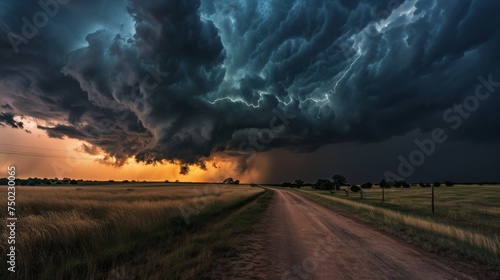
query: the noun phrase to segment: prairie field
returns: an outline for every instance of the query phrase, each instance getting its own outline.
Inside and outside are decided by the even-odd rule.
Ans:
[[[431,188],[422,188],[416,185],[409,188],[395,188],[385,189],[385,203],[382,202],[382,189],[376,186],[370,189],[363,189],[363,199],[360,193],[349,192],[349,198],[344,191],[320,191],[309,188],[302,188],[300,192],[341,208],[370,221],[391,228],[392,232],[405,239],[416,242],[433,251],[461,255],[480,263],[485,263],[499,274],[500,266],[500,187],[484,185],[456,185],[452,187],[443,187],[435,188],[435,214],[432,214],[431,197]]]
[[[227,238],[236,233],[246,220],[241,221],[242,213],[260,210],[252,209],[252,203],[267,191],[261,188],[243,185],[231,186],[224,185],[152,184],[113,184],[85,186],[39,187],[16,187],[16,212],[18,219],[16,225],[17,270],[15,279],[190,279],[203,272],[213,255],[220,251],[228,250]],[[2,241],[1,247],[2,255],[6,255],[7,243]],[[1,234],[5,241],[8,233],[5,227],[1,227]],[[6,220],[6,211],[0,211],[1,220]],[[1,271],[1,279],[8,279],[8,273]],[[1,188],[2,193],[6,193],[6,188]]]

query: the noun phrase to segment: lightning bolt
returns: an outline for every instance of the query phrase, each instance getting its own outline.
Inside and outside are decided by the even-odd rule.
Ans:
[[[309,101],[313,101],[316,103],[321,103],[328,102],[328,104],[323,104],[319,107],[317,116],[315,117],[320,120],[320,116],[322,108],[326,105],[331,106],[331,102],[329,96],[332,95],[332,96],[337,92],[337,88],[340,83],[347,75],[352,69],[354,65],[357,61],[362,55],[361,51],[358,49],[357,53],[358,55],[350,65],[348,68],[337,81],[334,86],[333,91],[331,90],[328,92],[332,94],[325,94],[325,98],[323,99],[306,98],[303,102]]]
[[[359,49],[358,49],[357,53],[358,55],[356,59],[351,63],[349,67],[344,73],[341,77],[336,83],[334,87],[332,95],[336,93],[337,88],[340,82],[345,78],[347,74],[352,68],[357,61],[362,55]]]
[[[241,98],[237,97],[239,98],[226,97],[218,98],[212,101],[210,101],[206,99],[204,100],[210,104],[214,105],[219,102],[226,100],[230,101],[233,103],[242,103],[249,107],[258,108],[260,107],[260,102],[262,99],[262,94],[257,102],[257,105],[247,102]]]
[[[258,93],[260,97],[257,101],[257,104],[250,103],[246,101],[239,97],[234,98],[232,97],[226,97],[218,98],[212,101],[206,99],[204,100],[210,104],[214,105],[218,102],[220,102],[226,100],[230,101],[234,103],[242,103],[249,107],[255,108],[259,108],[260,107],[260,103],[263,99],[263,96],[266,95],[273,96],[277,99],[279,103],[283,104],[286,106],[290,104],[293,100],[294,99],[290,98],[290,101],[286,102],[277,97],[272,94],[260,91]]]
[[[355,63],[361,58],[362,54],[359,48],[357,52],[358,55],[345,71],[335,84],[333,90],[330,90],[329,93],[324,94],[324,98],[321,99],[310,97],[298,102],[302,103],[309,102],[319,103],[323,103],[320,107],[317,115],[317,119],[320,119],[320,116],[322,107],[326,105],[324,103],[328,102],[328,105],[331,105],[330,96],[335,94],[340,83],[344,80],[347,75],[352,69]],[[210,104],[214,105],[219,102],[224,101],[229,101],[233,103],[242,103],[249,107],[255,108],[255,109],[260,107],[260,103],[263,99],[263,95],[272,95],[272,94],[260,91],[259,92],[259,98],[256,103],[256,104],[248,102],[244,100],[240,97],[224,97],[218,98],[212,101],[205,99],[204,100]],[[276,96],[274,96],[278,101],[280,103],[286,106],[290,104],[293,100],[290,96],[290,101],[286,102],[282,100]]]

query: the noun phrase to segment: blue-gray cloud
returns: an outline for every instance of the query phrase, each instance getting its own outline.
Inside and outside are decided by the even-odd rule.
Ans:
[[[13,108],[3,111],[1,121],[12,126],[12,114],[47,120],[54,125],[41,127],[52,137],[71,137],[88,142],[116,158],[119,165],[129,156],[143,162],[171,161],[182,165],[197,164],[203,168],[205,159],[217,152],[238,150],[242,143],[268,131],[276,112],[293,116],[293,120],[273,134],[274,139],[256,150],[279,148],[306,153],[333,142],[376,142],[417,129],[428,131],[441,123],[443,111],[474,92],[479,74],[499,79],[500,17],[496,16],[500,3],[493,0],[436,1],[432,0],[382,1],[313,0],[277,1],[223,0],[205,1],[137,1],[61,1],[51,0],[38,3],[4,2],[0,3],[0,87],[3,102]],[[483,117],[475,117],[455,135],[458,140],[496,141],[500,138],[498,118],[485,123]],[[493,115],[499,104],[494,100],[482,106],[478,116]]]

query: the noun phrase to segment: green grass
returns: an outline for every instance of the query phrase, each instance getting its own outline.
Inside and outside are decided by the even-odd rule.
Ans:
[[[500,188],[496,186],[460,186],[435,188],[435,215],[431,210],[431,189],[416,186],[408,189],[400,188],[385,189],[385,203],[382,203],[381,189],[376,187],[364,191],[364,199],[360,199],[360,194],[351,192],[347,198],[343,191],[337,191],[333,193],[329,191],[317,191],[310,188],[304,188],[299,192],[340,208],[363,219],[376,224],[395,234],[435,252],[467,259],[484,265],[490,270],[490,274],[500,276]]]

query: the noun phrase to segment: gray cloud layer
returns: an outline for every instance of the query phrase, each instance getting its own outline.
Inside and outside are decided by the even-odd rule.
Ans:
[[[432,0],[386,1],[351,1],[343,0],[321,1],[152,1],[70,1],[66,4],[53,0],[46,11],[35,3],[0,3],[0,24],[4,32],[0,36],[0,89],[3,103],[10,107],[0,107],[0,123],[22,128],[22,124],[14,122],[13,115],[28,116],[48,121],[49,125],[38,126],[52,137],[70,137],[86,141],[116,158],[116,164],[122,164],[128,156],[147,163],[166,161],[181,163],[183,173],[188,172],[187,163],[204,167],[204,159],[217,152],[238,150],[241,144],[267,132],[277,112],[294,116],[287,125],[275,133],[262,149],[282,148],[299,152],[309,152],[335,142],[376,142],[417,129],[425,132],[441,124],[443,111],[474,92],[479,74],[500,80],[500,32],[499,1],[438,1]],[[483,122],[486,117],[494,114],[499,104],[497,99],[482,105],[481,110],[455,135],[455,139],[468,140],[499,141],[499,118]],[[34,15],[41,10],[48,14],[46,24],[40,26],[32,39],[26,20],[33,23]]]

